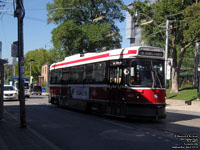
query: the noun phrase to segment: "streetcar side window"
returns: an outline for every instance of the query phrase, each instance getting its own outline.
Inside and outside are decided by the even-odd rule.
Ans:
[[[135,80],[136,82],[137,77],[135,75],[135,67],[130,67],[130,84],[134,84]],[[138,77],[139,77],[139,76],[138,75]]]
[[[84,66],[80,66],[78,67],[77,68],[77,75],[78,79],[77,77],[77,83],[83,83],[84,79]]]
[[[63,84],[66,84],[70,82],[71,76],[70,68],[64,68],[62,72],[63,74],[62,73],[62,78]]]
[[[72,67],[71,70],[71,83],[77,83],[78,79],[78,68],[76,67]]]
[[[88,64],[90,65],[86,65],[85,68],[85,82],[88,83],[92,83],[93,79],[93,64]]]
[[[60,84],[61,82],[61,70],[55,70],[51,71],[51,79],[50,83],[53,84]]]
[[[104,83],[106,78],[105,74],[106,70],[106,63],[104,62],[102,63],[98,63],[94,64],[94,71],[93,69],[94,73],[94,82],[97,83]]]

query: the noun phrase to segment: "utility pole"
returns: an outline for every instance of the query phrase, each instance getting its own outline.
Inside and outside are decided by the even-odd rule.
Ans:
[[[25,12],[23,4],[23,0],[16,0],[16,8],[14,12],[14,17],[17,17],[18,21],[18,55],[19,73],[19,81],[18,79],[19,87],[19,92],[20,110],[20,127],[22,128],[26,128],[26,117],[25,102],[24,85],[24,51],[23,34],[23,21],[25,14]]]
[[[195,74],[194,79],[195,77],[195,83],[194,84],[196,88],[197,86],[197,100],[200,100],[200,53],[199,55],[200,49],[199,51],[200,47],[200,42],[196,42],[195,49]]]
[[[165,50],[165,78],[166,76],[165,81],[165,87],[167,82],[167,80],[166,82],[167,78],[167,68],[168,64],[167,66],[168,62],[168,48],[169,34],[169,21],[167,18],[166,23],[166,37]]]

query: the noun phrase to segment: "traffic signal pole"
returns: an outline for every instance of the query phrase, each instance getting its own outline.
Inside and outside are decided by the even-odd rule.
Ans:
[[[14,16],[17,17],[18,21],[18,53],[19,75],[19,81],[18,79],[19,87],[19,94],[20,110],[20,127],[22,128],[26,128],[26,115],[25,102],[24,85],[24,51],[23,34],[23,19],[25,15],[25,12],[23,4],[23,0],[16,0],[16,7]]]

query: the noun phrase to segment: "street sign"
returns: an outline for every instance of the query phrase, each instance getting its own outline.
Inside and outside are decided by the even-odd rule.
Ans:
[[[14,57],[18,57],[18,41],[17,41],[13,42],[13,44],[11,46],[11,56]]]
[[[167,66],[165,67],[167,67],[166,72],[166,80],[170,80],[171,78],[171,70],[172,58],[168,58],[167,62]]]

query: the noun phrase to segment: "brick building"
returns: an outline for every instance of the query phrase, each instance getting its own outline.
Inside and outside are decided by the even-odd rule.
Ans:
[[[41,76],[39,76],[39,85],[43,86],[42,85],[43,81],[44,83],[48,83],[49,73],[49,66],[51,65],[47,64],[43,64],[45,65],[42,65],[41,72]]]

